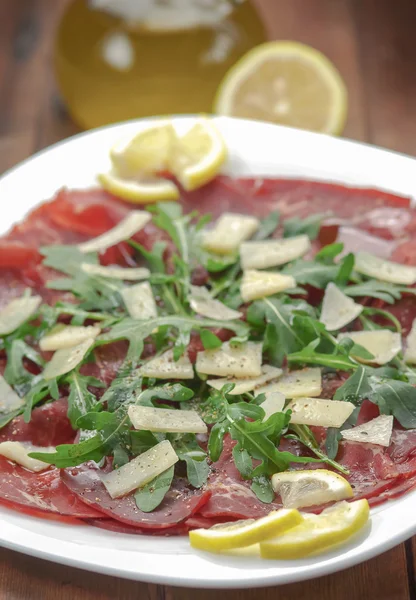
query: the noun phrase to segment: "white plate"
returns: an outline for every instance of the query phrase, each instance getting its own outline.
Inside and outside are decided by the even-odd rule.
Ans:
[[[414,507],[416,491],[373,511],[371,525],[359,540],[330,554],[305,560],[276,562],[250,558],[220,557],[191,550],[186,537],[168,538],[117,534],[86,526],[73,526],[34,518],[0,507],[0,543],[9,548],[53,561],[94,571],[154,583],[207,588],[243,588],[282,584],[320,576],[354,565],[387,550],[414,534],[416,530]],[[414,197],[416,190],[416,161],[410,158],[360,144],[256,122],[218,118],[217,123],[225,138],[231,154],[227,172],[234,175],[292,176],[336,181],[365,186],[373,186]],[[108,149],[119,138],[135,132],[143,125],[143,121],[126,123],[79,135],[40,153],[5,175],[0,181],[0,195],[2,206],[0,232],[5,231],[38,203],[52,196],[60,186],[83,187],[94,184],[95,174],[108,167]],[[189,118],[177,118],[179,128],[190,126]]]

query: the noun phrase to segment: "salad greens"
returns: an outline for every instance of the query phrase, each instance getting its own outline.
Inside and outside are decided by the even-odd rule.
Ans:
[[[147,359],[145,349],[151,347],[150,356],[159,355],[172,347],[174,361],[178,361],[199,340],[198,350],[212,351],[221,346],[225,331],[232,344],[241,344],[249,340],[263,342],[263,360],[275,366],[292,369],[313,366],[321,367],[324,377],[342,371],[343,382],[335,393],[334,400],[352,402],[357,408],[343,427],[353,426],[364,398],[376,403],[382,414],[392,414],[404,428],[416,428],[416,372],[405,364],[401,353],[387,365],[379,368],[370,367],[372,354],[348,338],[340,340],[320,322],[320,297],[315,301],[309,289],[322,290],[332,281],[348,296],[355,299],[365,298],[391,304],[416,290],[363,277],[354,271],[354,254],[340,257],[344,244],[336,243],[325,246],[311,258],[299,258],[281,267],[279,272],[295,277],[297,288],[283,293],[257,299],[244,308],[240,294],[241,270],[238,254],[217,255],[204,249],[202,242],[210,216],[199,217],[196,212],[184,214],[180,205],[172,202],[162,202],[149,207],[154,223],[163,233],[163,239],[156,242],[150,250],[132,240],[128,242],[138,264],[145,263],[151,273],[149,280],[158,308],[158,316],[145,320],[132,319],[127,313],[120,292],[126,284],[119,280],[87,273],[81,269],[81,263],[99,264],[98,253],[83,254],[74,246],[53,246],[42,248],[44,265],[63,274],[48,282],[48,288],[72,292],[76,303],[59,302],[52,308],[43,303],[34,317],[0,340],[0,346],[8,355],[4,377],[24,402],[22,408],[0,416],[0,428],[22,412],[29,422],[33,406],[59,398],[63,389],[68,397],[68,416],[73,427],[81,432],[78,443],[59,445],[54,453],[35,452],[30,455],[62,469],[92,460],[98,463],[111,456],[115,469],[164,440],[169,440],[179,457],[178,467],[171,467],[135,493],[135,501],[142,512],[154,511],[168,492],[175,476],[185,476],[192,487],[199,488],[207,483],[212,464],[219,460],[229,439],[233,440],[232,458],[243,479],[250,481],[251,489],[262,502],[269,503],[275,498],[269,477],[274,473],[288,469],[292,463],[322,462],[344,474],[348,471],[336,461],[341,429],[328,428],[325,443],[320,445],[309,426],[292,424],[290,410],[267,416],[261,405],[265,395],[252,393],[232,395],[233,383],[227,384],[220,390],[210,388],[202,375],[185,382],[170,383],[143,376],[140,368]],[[95,360],[94,351],[72,371],[47,382],[41,375],[47,359],[38,351],[38,340],[63,318],[74,325],[97,323],[102,332],[94,341],[93,350],[124,340],[129,346],[123,364],[109,386],[88,372],[89,363]],[[210,429],[208,439],[189,433],[158,433],[132,429],[127,408],[132,405],[197,411]],[[199,270],[213,298],[234,309],[243,307],[244,319],[225,320],[208,318],[194,314],[188,299],[194,273]],[[253,240],[267,240],[280,225],[285,238],[305,234],[313,240],[317,238],[324,215],[312,215],[302,220],[297,217],[281,222],[279,213],[273,212],[262,220]],[[363,330],[376,330],[383,326],[401,332],[400,321],[381,307],[369,304],[356,321]],[[295,441],[306,449],[304,457],[279,448],[283,439]]]

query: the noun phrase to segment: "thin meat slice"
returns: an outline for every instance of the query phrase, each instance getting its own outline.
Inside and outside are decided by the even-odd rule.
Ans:
[[[65,397],[54,402],[46,404],[33,410],[31,419],[29,423],[25,423],[23,416],[19,416],[12,420],[10,423],[0,430],[0,442],[7,441],[18,441],[29,442],[37,446],[55,446],[61,444],[72,443],[75,437],[75,432],[72,428],[67,415],[68,404]]]
[[[146,513],[137,508],[133,494],[113,500],[100,480],[100,471],[94,463],[90,462],[80,466],[64,469],[61,474],[62,480],[68,488],[84,502],[106,515],[125,524],[145,530],[161,530],[176,526],[198,511],[209,500],[210,492],[205,489],[192,489],[184,478],[175,478],[170,490],[166,495],[160,506],[152,512]]]
[[[226,520],[254,518],[259,518],[266,515],[272,510],[282,507],[280,503],[265,504],[261,502],[250,488],[252,482],[243,480],[235,465],[232,455],[232,449],[235,444],[227,435],[224,441],[224,448],[219,460],[213,464],[211,473],[208,480],[208,487],[212,496],[199,512],[200,516],[210,519],[226,518]]]
[[[62,483],[59,469],[52,468],[40,473],[34,473],[0,456],[0,501],[4,501],[7,505],[20,510],[22,506],[23,512],[30,512],[30,508],[36,511],[42,511],[75,518],[100,518],[100,513],[84,503]]]

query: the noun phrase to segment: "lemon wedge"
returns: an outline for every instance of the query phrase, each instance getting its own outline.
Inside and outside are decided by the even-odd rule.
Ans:
[[[342,502],[325,510],[319,515],[304,515],[304,520],[298,525],[280,536],[260,542],[260,553],[263,558],[283,560],[301,558],[314,554],[318,554],[344,542],[362,529],[368,520],[369,516],[369,506],[366,498],[350,503]]]
[[[158,121],[157,126],[151,127],[140,132],[131,139],[120,141],[110,151],[110,156],[114,169],[120,176],[131,177],[137,177],[138,173],[152,174],[166,170],[168,165],[168,161],[173,149],[176,138],[176,133],[171,121]]]
[[[190,545],[194,548],[211,552],[220,552],[231,549],[247,547],[257,543],[270,537],[277,536],[298,525],[302,522],[303,518],[297,510],[290,510],[282,509],[278,511],[272,511],[266,516],[257,520],[251,519],[215,525],[208,529],[197,529],[189,532]]]
[[[179,198],[179,190],[173,183],[165,179],[141,180],[126,179],[111,171],[111,172],[99,174],[98,179],[104,189],[113,194],[121,198],[130,202],[140,204],[156,202],[163,200],[175,200]]]
[[[177,139],[170,158],[169,165],[171,171],[186,190],[193,190],[205,184],[214,178],[219,172],[227,157],[227,151],[225,143],[222,136],[211,120],[206,118],[201,118],[196,123],[185,135]]]
[[[340,134],[344,128],[347,112],[347,94],[345,85],[335,66],[321,53],[313,48],[296,42],[279,41],[265,43],[253,49],[240,59],[228,72],[219,87],[214,105],[214,112],[219,114],[266,121],[331,134]]]
[[[324,469],[317,469],[315,470],[309,470],[289,471],[277,473],[272,476],[272,485],[275,492],[281,496],[283,506],[286,508],[298,508],[324,504],[330,502],[344,500],[353,497],[353,491],[348,481],[340,475]]]

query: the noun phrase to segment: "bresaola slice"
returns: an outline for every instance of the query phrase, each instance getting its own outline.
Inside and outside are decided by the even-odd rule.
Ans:
[[[80,466],[63,469],[61,476],[63,482],[80,500],[96,510],[123,523],[148,530],[160,530],[176,526],[200,510],[209,499],[211,494],[208,489],[192,489],[184,478],[176,477],[173,482],[171,488],[158,508],[152,512],[146,513],[139,509],[132,494],[122,498],[112,499],[100,479],[100,472],[94,463],[90,462]]]
[[[14,505],[19,510],[21,506],[30,509],[39,510],[65,516],[70,516],[76,518],[100,518],[101,514],[93,508],[84,503],[65,486],[61,480],[59,469],[53,468],[41,473],[33,473],[0,456],[0,502],[5,501],[9,506]]]

